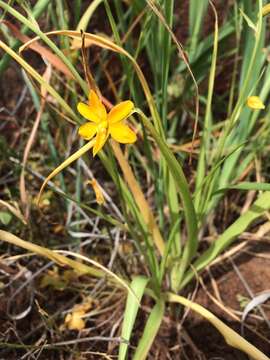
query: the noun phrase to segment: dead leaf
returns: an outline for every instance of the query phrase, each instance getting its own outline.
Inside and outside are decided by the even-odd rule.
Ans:
[[[100,186],[96,179],[92,178],[94,179],[88,181],[88,185],[89,183],[92,187],[95,193],[97,203],[100,205],[104,204],[105,202],[105,200]]]
[[[86,298],[88,299],[81,304],[79,304],[75,305],[71,313],[67,314],[64,322],[66,327],[70,330],[75,330],[79,331],[85,328],[85,322],[83,318],[87,311],[92,308],[93,304],[93,302],[92,298]]]
[[[30,49],[36,52],[43,57],[52,65],[58,70],[64,74],[70,79],[74,77],[66,65],[54,54],[49,50],[41,45],[37,43],[31,43],[29,46]],[[21,33],[19,29],[14,25],[8,21],[6,20],[5,20],[0,21],[7,26],[10,30],[12,32],[13,36],[19,40],[23,43],[27,43],[30,39],[29,37]]]

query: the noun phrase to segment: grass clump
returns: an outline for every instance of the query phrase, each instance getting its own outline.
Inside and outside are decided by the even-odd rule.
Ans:
[[[270,91],[267,51],[267,9],[262,2],[241,1],[227,7],[225,22],[220,21],[219,11],[212,2],[190,0],[187,8],[171,0],[142,2],[134,0],[131,7],[123,1],[94,1],[87,7],[83,1],[74,1],[74,10],[68,3],[58,0],[54,9],[48,1],[38,1],[33,8],[30,3],[0,1],[3,36],[0,46],[5,55],[0,62],[0,74],[3,78],[11,68],[22,69],[21,83],[28,95],[23,101],[33,112],[21,111],[27,122],[23,130],[15,123],[20,139],[18,151],[1,160],[17,179],[4,185],[2,205],[8,215],[0,218],[5,227],[0,233],[2,242],[29,250],[31,257],[21,254],[14,258],[14,246],[3,245],[4,268],[24,266],[33,269],[29,281],[22,280],[21,290],[38,277],[38,297],[32,289],[28,310],[12,317],[16,322],[35,312],[35,329],[30,327],[20,343],[3,341],[4,353],[47,354],[108,357],[118,354],[118,359],[145,359],[152,356],[153,344],[168,312],[171,319],[184,320],[182,306],[197,312],[217,329],[229,345],[242,351],[255,359],[268,359],[266,355],[205,308],[188,297],[195,280],[256,221],[265,221],[270,205],[269,186],[265,168],[269,134],[267,99]],[[141,321],[141,329],[137,330],[142,306],[147,306],[148,316]],[[183,32],[177,28],[183,12],[188,20]],[[60,297],[46,306],[48,295],[44,288]],[[78,344],[94,340],[94,347],[90,350]],[[34,64],[28,54],[32,51],[41,56]],[[40,264],[34,254],[47,258],[51,262]],[[99,17],[109,20],[101,29]],[[6,306],[12,306],[14,293]],[[232,76],[226,77],[226,65]],[[205,237],[214,239],[205,245]],[[56,263],[56,270],[46,270]],[[30,338],[35,345],[25,345]],[[12,136],[11,149],[16,147]],[[45,8],[47,16],[40,17]],[[12,281],[6,287],[10,292]],[[4,132],[9,136],[7,125]],[[180,311],[174,307],[181,304]]]

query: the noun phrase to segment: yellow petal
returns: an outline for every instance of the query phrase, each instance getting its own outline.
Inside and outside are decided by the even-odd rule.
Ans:
[[[107,116],[107,113],[105,107],[96,93],[92,90],[90,90],[89,95],[89,106],[92,110],[101,120],[105,120]]]
[[[93,156],[94,156],[101,150],[105,143],[108,137],[108,133],[106,129],[102,129],[102,130],[98,132],[96,137],[95,139],[95,143],[93,149]]]
[[[128,117],[131,113],[134,107],[134,105],[132,101],[128,100],[120,103],[112,108],[108,115],[108,120],[109,124],[113,124],[121,121]]]
[[[248,96],[247,102],[247,106],[252,109],[265,109],[265,106],[261,100],[258,96],[250,96],[249,98]]]
[[[134,131],[130,129],[127,125],[125,125],[122,123],[115,123],[117,124],[110,125],[109,130],[111,135],[113,139],[120,143],[126,144],[127,143],[134,143],[137,139],[137,137]]]
[[[89,140],[96,134],[97,130],[97,125],[90,122],[88,122],[80,126],[78,132],[80,136],[86,140]]]
[[[85,118],[93,122],[98,123],[101,121],[102,121],[95,111],[93,111],[93,109],[84,103],[80,102],[79,104],[78,102],[77,108],[78,112]]]

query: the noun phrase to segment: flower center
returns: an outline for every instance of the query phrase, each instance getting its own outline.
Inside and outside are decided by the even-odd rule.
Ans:
[[[101,122],[100,122],[97,127],[98,132],[101,133],[105,134],[107,132],[108,122],[109,121],[105,120]]]

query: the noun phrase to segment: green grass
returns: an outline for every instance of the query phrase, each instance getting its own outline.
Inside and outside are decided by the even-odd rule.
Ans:
[[[94,228],[92,236],[108,234],[113,243],[105,246],[107,253],[103,254],[103,245],[99,242],[85,252],[92,265],[100,264],[93,257],[99,257],[102,274],[107,273],[109,286],[128,292],[121,333],[125,341],[120,344],[118,358],[124,360],[130,353],[135,360],[146,359],[159,330],[166,310],[175,310],[171,302],[189,306],[207,318],[221,333],[228,343],[259,359],[268,359],[239,336],[239,346],[235,343],[236,334],[217,319],[210,321],[211,316],[196,304],[180,296],[186,296],[187,286],[241,235],[255,220],[263,217],[270,207],[267,150],[269,146],[269,108],[263,112],[249,109],[245,103],[249,95],[257,95],[267,104],[270,90],[266,19],[262,17],[263,1],[242,0],[231,6],[225,20],[211,2],[191,0],[186,8],[172,0],[146,1],[134,0],[131,7],[126,2],[96,0],[87,7],[83,1],[74,1],[74,10],[63,0],[57,0],[54,9],[48,1],[38,1],[34,7],[15,5],[0,1],[3,16],[15,19],[22,33],[32,37],[37,36],[41,43],[57,56],[72,74],[73,79],[64,79],[54,67],[49,84],[41,75],[18,51],[20,44],[5,27],[0,47],[6,53],[0,61],[0,77],[12,66],[11,57],[28,74],[22,80],[29,90],[36,112],[40,107],[39,94],[45,88],[49,95],[35,146],[36,152],[45,155],[39,159],[38,169],[47,180],[54,180],[58,186],[49,185],[58,196],[50,196],[45,229],[56,215],[65,219],[63,241],[72,237],[69,226],[70,220],[78,236],[72,239],[72,250],[80,253],[83,233],[90,232],[89,223]],[[94,159],[89,151],[91,145],[86,145],[78,136],[76,127],[84,121],[77,114],[76,105],[80,98],[86,101],[89,89],[83,72],[81,53],[70,45],[80,38],[80,30],[84,30],[86,42],[91,40],[89,70],[105,98],[114,103],[130,98],[135,104],[135,109],[128,120],[139,134],[137,143],[120,148],[109,141]],[[217,225],[218,236],[211,233],[211,219],[218,219],[224,211],[224,201],[231,201],[232,190],[241,193],[243,200],[250,189],[258,192],[258,197],[243,215],[240,210],[241,202],[229,207],[224,223]],[[150,310],[134,350],[126,342],[132,341],[144,295],[148,300]],[[97,177],[104,191],[110,194],[110,202],[98,207],[93,192],[86,184],[90,174]],[[121,234],[132,247],[133,260],[120,256],[119,246],[116,234]],[[90,35],[96,30],[96,19],[101,14],[106,17],[105,34]],[[29,246],[3,231],[2,240],[16,244],[30,250]],[[216,239],[202,253],[200,243],[206,233]],[[115,256],[123,265],[120,269],[115,265],[103,271]],[[51,251],[46,254],[46,238],[44,247],[36,252],[54,261]],[[28,173],[29,188],[35,198],[38,184],[32,184]],[[174,149],[189,143],[190,153]],[[27,233],[19,226],[15,232],[24,238]],[[180,11],[185,13],[188,23],[182,25]],[[77,160],[82,156],[88,173]],[[46,33],[53,30],[63,30],[51,36]],[[44,9],[48,9],[45,19],[40,16]],[[55,248],[64,247],[58,238]],[[99,278],[101,273],[93,270],[93,276]],[[9,199],[18,201],[18,192]],[[255,168],[258,161],[262,164],[261,169]],[[71,25],[78,30],[71,33]],[[81,211],[74,212],[74,205]],[[29,206],[37,212],[33,203]],[[228,80],[227,71],[232,73]],[[88,258],[77,256],[84,261]],[[6,193],[11,193],[7,185]],[[77,295],[82,295],[77,287]]]

